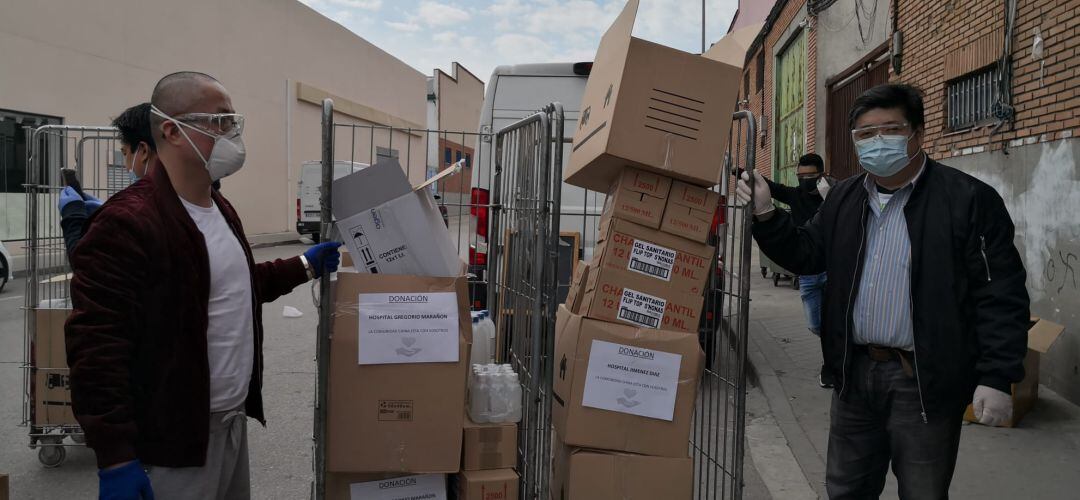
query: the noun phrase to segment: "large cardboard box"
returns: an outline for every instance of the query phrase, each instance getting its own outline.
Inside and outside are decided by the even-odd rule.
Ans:
[[[575,448],[556,443],[553,448],[552,480],[550,487],[552,500],[688,500],[693,498],[694,481],[692,459],[649,456],[615,452]]]
[[[34,413],[32,421],[36,425],[79,425],[73,414],[69,370],[65,368],[35,368],[33,377],[34,387]]]
[[[664,330],[645,330],[631,326],[584,318],[560,307],[557,315],[552,417],[555,429],[564,443],[575,446],[671,457],[686,457],[691,423],[704,357],[696,335]]]
[[[445,474],[435,474],[417,475],[341,473],[327,472],[326,477],[326,499],[331,500],[411,500],[420,498],[432,500],[447,500],[447,480]]]
[[[617,180],[611,187],[606,198],[603,212],[610,216],[631,221],[653,229],[660,228],[664,210],[673,181],[667,176],[628,167],[623,169]]]
[[[602,220],[600,238],[595,251],[596,256],[588,274],[584,297],[577,312],[588,317],[615,322],[624,322],[643,327],[672,329],[687,332],[697,332],[703,295],[715,249],[710,246],[605,215]]]
[[[1064,330],[1064,326],[1035,317],[1031,317],[1031,326],[1028,331],[1028,350],[1024,360],[1025,378],[1020,382],[1012,385],[1013,417],[1001,427],[1015,427],[1027,413],[1031,411],[1038,400],[1039,374],[1039,367],[1041,354],[1046,353]],[[969,404],[964,416],[965,421],[977,423],[972,405]]]
[[[719,205],[719,193],[705,188],[679,181],[675,181],[672,186],[665,209],[660,229],[665,232],[673,234],[701,243],[707,242],[713,220]]]
[[[631,36],[639,1],[630,0],[601,39],[581,104],[581,113],[574,137],[571,158],[564,177],[568,183],[605,193],[624,167],[633,166],[701,185],[710,186],[718,183],[742,73],[741,67],[718,61],[717,52],[707,52],[703,57],[636,38]]]
[[[508,469],[464,471],[452,477],[452,489],[456,494],[456,500],[517,500],[519,496],[519,476],[514,470]]]
[[[568,294],[564,303],[571,312],[577,313],[580,309],[581,304],[585,294],[585,289],[590,271],[590,265],[584,261],[580,261],[576,267],[574,272]]]
[[[34,353],[34,366],[48,368],[67,368],[65,344],[65,323],[72,309],[39,309],[34,310],[35,320]]]
[[[407,275],[452,277],[462,274],[462,265],[455,246],[430,191],[422,186],[412,187],[397,160],[388,159],[334,181],[333,214],[352,261],[358,272]]]
[[[327,468],[334,472],[456,473],[460,466],[466,378],[471,326],[465,278],[447,278],[365,274],[339,271],[334,288],[335,300],[330,359]],[[392,302],[412,302],[412,313],[389,309],[384,313],[365,311],[363,304],[373,297],[383,297]],[[453,362],[412,362],[442,348],[448,333],[456,351]],[[400,356],[402,363],[360,364],[373,349],[389,356]],[[449,318],[431,307],[445,299],[445,293],[455,296],[456,318]],[[446,353],[439,352],[434,358],[439,359]],[[446,327],[447,318],[454,326]]]
[[[517,424],[513,423],[501,424],[480,424],[473,422],[466,415],[464,427],[462,451],[462,470],[484,470],[512,468],[517,466]]]

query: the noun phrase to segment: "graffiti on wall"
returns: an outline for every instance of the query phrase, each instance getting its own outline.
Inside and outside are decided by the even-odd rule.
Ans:
[[[1076,215],[1080,207],[1080,174],[1072,140],[1041,144],[1038,160],[1026,185],[1019,182],[1008,182],[998,174],[980,172],[975,174],[996,189],[1003,197],[1016,226],[1016,236],[1027,267],[1029,291],[1034,302],[1044,299],[1053,301],[1060,296],[1075,298],[1080,294],[1080,218]]]

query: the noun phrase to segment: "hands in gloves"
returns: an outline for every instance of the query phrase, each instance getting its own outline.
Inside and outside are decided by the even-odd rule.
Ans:
[[[339,242],[324,242],[313,246],[302,254],[308,262],[315,277],[317,278],[322,276],[324,271],[331,272],[336,272],[340,263],[340,254],[337,248],[342,244]]]
[[[743,171],[739,177],[737,184],[736,193],[737,198],[741,205],[746,205],[753,199],[753,215],[757,216],[766,215],[774,210],[770,188],[761,175],[755,171]],[[750,175],[754,175],[754,187],[752,195],[750,185]]]
[[[992,426],[1002,426],[1012,418],[1013,407],[1011,395],[996,389],[987,386],[979,385],[974,392],[973,403],[974,418],[981,424]]]
[[[149,479],[139,460],[135,460],[114,468],[108,469],[102,469],[98,471],[99,479],[99,500],[154,500],[154,496]]]

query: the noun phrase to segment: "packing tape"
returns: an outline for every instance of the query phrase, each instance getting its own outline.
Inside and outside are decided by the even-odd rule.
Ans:
[[[664,170],[671,171],[671,158],[673,153],[672,148],[674,138],[674,134],[668,133],[665,137],[665,148],[663,166]]]
[[[478,428],[478,440],[482,443],[493,443],[501,441],[503,429],[500,427],[491,427],[487,428]]]
[[[503,467],[503,455],[499,452],[491,452],[489,453],[482,453],[479,457],[479,466],[483,469],[494,469]]]

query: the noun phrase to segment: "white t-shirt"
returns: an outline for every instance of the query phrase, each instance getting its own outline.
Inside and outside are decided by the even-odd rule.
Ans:
[[[210,284],[207,337],[210,383],[210,412],[226,411],[242,408],[247,397],[254,359],[254,347],[252,293],[250,271],[244,250],[216,204],[208,208],[192,204],[181,198],[182,203],[204,237],[209,258]]]

